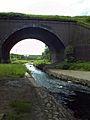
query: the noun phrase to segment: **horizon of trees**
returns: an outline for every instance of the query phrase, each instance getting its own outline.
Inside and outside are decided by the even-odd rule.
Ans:
[[[46,45],[44,52],[42,52],[42,55],[23,55],[11,53],[10,56],[11,61],[20,60],[46,60],[51,61],[51,53],[48,47]]]

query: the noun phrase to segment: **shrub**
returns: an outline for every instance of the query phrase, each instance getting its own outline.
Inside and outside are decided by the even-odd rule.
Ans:
[[[89,16],[86,18],[86,22],[90,23],[90,16]]]
[[[66,62],[62,62],[64,63],[61,63],[57,65],[56,66],[55,68],[61,69],[65,69],[66,70],[70,68],[70,63]]]
[[[70,45],[66,47],[65,51],[65,55],[67,62],[71,62],[69,63],[74,62],[75,62],[74,51],[74,50],[73,46]]]
[[[83,62],[79,63],[75,63],[71,64],[71,65],[69,69],[78,70],[83,70],[90,71],[90,63],[88,62]]]
[[[65,61],[62,63],[60,63],[55,66],[55,68],[59,69],[63,69],[68,70],[66,69],[71,70],[81,70],[90,71],[90,62],[86,62],[82,61],[84,62],[80,61],[79,61],[71,63],[69,61],[69,63]]]

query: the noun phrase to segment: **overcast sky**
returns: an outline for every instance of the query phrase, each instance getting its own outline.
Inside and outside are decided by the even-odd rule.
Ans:
[[[49,15],[60,15],[71,16],[86,15],[90,15],[90,0],[0,0],[0,12],[16,12],[23,13],[32,14]],[[27,50],[25,50],[23,51],[24,48],[22,48],[24,45],[29,46],[25,43],[27,42],[24,42],[21,48],[19,47],[17,47],[15,51],[19,52],[18,48],[19,49],[21,49],[22,52],[26,54],[26,52],[24,51],[27,51],[27,54],[31,54],[35,54],[35,52],[36,50],[36,46],[34,44],[34,42],[32,46],[33,46],[33,50],[34,50],[34,46],[35,46],[35,50],[31,53],[32,49],[31,51],[29,47]],[[44,48],[44,46],[41,47],[42,43],[40,45],[39,43],[40,49],[40,51],[38,47],[38,53],[36,53],[37,54],[41,54],[41,52]],[[33,41],[31,39],[28,43],[31,47],[31,43],[29,42]]]
[[[17,12],[25,13],[34,14],[42,14],[57,15],[68,15],[72,16],[81,15],[90,15],[90,0],[0,0],[0,11],[3,12],[12,12],[10,11]]]

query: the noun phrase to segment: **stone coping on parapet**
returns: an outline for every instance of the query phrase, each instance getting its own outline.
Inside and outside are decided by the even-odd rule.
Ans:
[[[76,83],[88,86],[90,87],[90,71],[82,71],[68,70],[54,69],[47,69],[46,72],[47,73],[50,75],[54,76],[54,77],[62,79],[62,80],[71,81],[75,83]]]

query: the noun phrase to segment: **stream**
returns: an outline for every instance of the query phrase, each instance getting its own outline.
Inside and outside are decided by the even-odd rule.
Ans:
[[[62,104],[67,108],[68,108],[74,112],[74,116],[78,119],[83,120],[90,120],[90,89],[89,87],[78,84],[73,83],[70,81],[67,82],[59,79],[57,79],[54,77],[50,76],[44,72],[43,72],[40,70],[36,68],[32,65],[30,64],[26,64],[26,67],[31,71],[32,75],[35,80],[35,82],[37,85],[37,86],[46,88],[53,97],[54,95],[54,97],[58,103]]]

